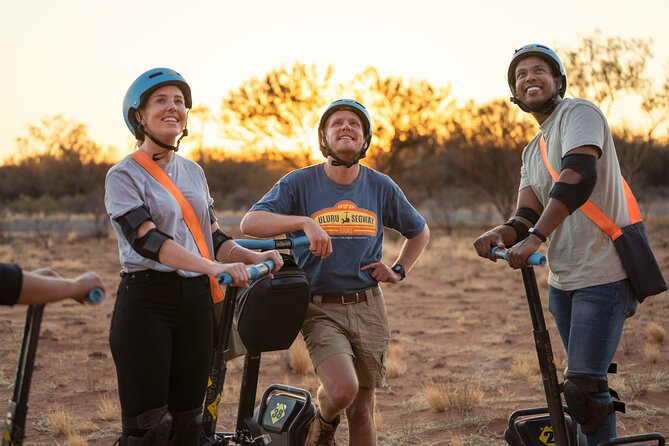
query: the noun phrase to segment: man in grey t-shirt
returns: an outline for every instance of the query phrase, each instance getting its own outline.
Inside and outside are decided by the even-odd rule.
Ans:
[[[508,69],[508,79],[513,101],[523,110],[532,114],[540,127],[540,132],[523,151],[517,212],[511,220],[481,235],[473,244],[479,256],[492,259],[491,247],[513,246],[509,251],[509,263],[512,268],[525,268],[528,256],[550,239],[548,254],[549,266],[549,306],[567,353],[568,366],[565,383],[580,397],[579,401],[566,399],[572,414],[587,437],[588,445],[594,445],[616,436],[615,417],[607,380],[607,371],[617,349],[625,320],[635,313],[638,303],[610,237],[578,209],[589,199],[619,226],[629,225],[629,221],[621,174],[610,129],[602,112],[591,102],[581,99],[564,99],[567,83],[564,67],[556,53],[544,45],[530,44],[516,51]],[[560,175],[554,183],[546,162]],[[543,142],[547,148],[545,162],[540,148]]]

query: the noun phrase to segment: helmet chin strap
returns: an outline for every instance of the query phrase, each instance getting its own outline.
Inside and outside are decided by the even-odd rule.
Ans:
[[[327,155],[333,158],[332,165],[335,166],[345,166],[346,168],[350,168],[357,164],[362,157],[360,156],[363,152],[362,148],[356,155],[353,160],[349,162],[344,160],[339,157],[331,150],[325,141],[325,146]]]
[[[560,93],[556,87],[553,92],[552,96],[546,101],[544,103],[534,107],[528,105],[519,100],[515,95],[510,98],[511,102],[517,104],[524,112],[533,113],[540,113],[546,115],[553,111],[557,106],[559,102],[558,98]]]
[[[143,134],[148,137],[151,141],[165,150],[162,154],[154,154],[151,158],[155,161],[162,159],[172,150],[176,153],[179,149],[179,146],[182,139],[189,134],[187,128],[184,129],[181,135],[177,141],[175,146],[168,145],[159,140],[148,132],[142,126]]]

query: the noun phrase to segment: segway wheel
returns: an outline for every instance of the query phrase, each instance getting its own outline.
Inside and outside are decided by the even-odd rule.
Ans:
[[[652,433],[633,435],[618,437],[602,442],[597,446],[608,446],[617,445],[628,444],[651,441],[657,441],[657,446],[665,446],[665,439],[663,435],[656,432]]]
[[[256,446],[265,446],[269,444],[269,436],[262,433],[259,425],[255,419],[251,418],[246,418],[243,422],[244,430],[249,440],[249,445]]]

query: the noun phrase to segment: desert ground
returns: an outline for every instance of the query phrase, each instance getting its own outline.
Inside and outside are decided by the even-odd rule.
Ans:
[[[383,286],[392,332],[392,342],[388,359],[388,387],[378,391],[377,427],[380,445],[502,445],[508,415],[515,409],[546,405],[534,347],[531,322],[520,272],[509,269],[504,262],[493,263],[477,257],[470,243],[484,229],[458,228],[448,234],[434,231],[429,247],[407,279],[399,284]],[[107,342],[109,324],[120,274],[115,236],[99,239],[77,233],[59,233],[48,239],[12,232],[0,245],[0,257],[3,262],[19,262],[26,270],[48,265],[67,277],[92,269],[102,273],[108,291],[106,300],[100,306],[80,305],[72,301],[51,304],[45,309],[30,395],[26,445],[111,445],[120,433],[120,412],[116,390],[115,370]],[[659,431],[669,436],[669,292],[648,299],[628,322],[616,358],[620,371],[609,379],[612,386],[627,404],[627,413],[618,415],[619,434]],[[299,337],[291,350],[263,354],[258,394],[269,384],[278,382],[304,388],[315,394],[318,383],[310,366],[304,367],[304,349]],[[0,308],[0,399],[7,401],[12,395],[26,311],[26,307]],[[230,361],[219,418],[218,431],[233,429],[243,360]],[[566,366],[562,347],[546,304],[546,268],[535,267],[559,374]],[[650,224],[650,235],[658,260],[669,279],[669,224]],[[389,236],[384,257],[391,264],[401,246],[398,241]],[[338,445],[347,445],[347,427],[344,420],[337,434]]]

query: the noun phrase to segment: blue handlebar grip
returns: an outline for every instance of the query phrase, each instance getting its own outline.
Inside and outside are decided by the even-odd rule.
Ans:
[[[101,303],[105,298],[105,295],[102,289],[97,287],[92,289],[86,294],[85,301],[92,304],[97,305]]]
[[[259,264],[247,267],[247,270],[251,276],[251,280],[254,280],[264,276],[274,269],[274,262],[271,260],[267,260]],[[233,280],[232,276],[228,273],[223,273],[218,276],[218,283],[221,285],[226,285],[231,284]]]
[[[537,266],[545,266],[547,262],[546,258],[543,254],[539,253],[533,253],[528,257],[527,262],[528,265]],[[492,253],[495,257],[503,259],[508,261],[508,249],[502,249],[495,247],[492,248]]]
[[[299,246],[306,246],[310,243],[306,235],[292,239],[268,239],[264,240],[252,239],[241,239],[235,240],[235,243],[245,248],[250,249],[266,250],[277,249],[290,249]]]

